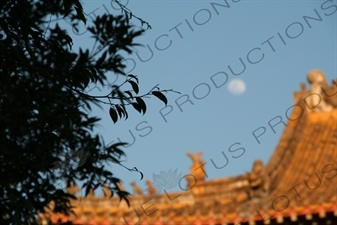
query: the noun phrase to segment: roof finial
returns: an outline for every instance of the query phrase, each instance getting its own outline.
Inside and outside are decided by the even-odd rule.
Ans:
[[[131,185],[133,188],[133,195],[138,196],[144,196],[144,194],[140,187],[136,184],[137,183],[133,181],[132,183],[131,181]]]
[[[255,160],[253,165],[252,172],[248,174],[247,179],[248,177],[249,187],[248,194],[250,198],[257,198],[262,197],[267,194],[270,188],[270,180],[265,171],[262,160]]]
[[[307,78],[310,84],[311,84],[310,91],[310,95],[308,95],[305,99],[306,102],[308,106],[308,108],[314,112],[318,112],[322,111],[325,112],[333,110],[333,106],[325,101],[324,98],[325,97],[323,94],[322,89],[328,87],[328,86],[324,73],[319,70],[315,69],[313,70],[312,70],[308,73]]]
[[[153,196],[151,195],[155,195],[157,191],[156,190],[151,181],[149,179],[147,180],[146,181],[148,193],[148,195]]]
[[[199,152],[194,154],[190,152],[188,152],[187,155],[191,158],[193,162],[191,168],[190,166],[190,171],[194,178],[193,178],[190,176],[186,176],[187,182],[188,183],[187,186],[189,188],[195,184],[197,180],[198,181],[202,181],[205,180],[206,173],[205,172],[204,167],[205,163],[203,159],[201,159],[202,152]]]

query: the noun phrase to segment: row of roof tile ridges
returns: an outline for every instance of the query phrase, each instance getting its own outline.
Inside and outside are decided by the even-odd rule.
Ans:
[[[176,217],[141,217],[140,219],[137,217],[132,218],[117,216],[111,217],[111,216],[95,217],[87,218],[80,216],[72,220],[72,224],[77,225],[150,225],[221,225],[237,225],[250,223],[248,224],[270,224],[271,220],[279,224],[285,219],[289,218],[293,221],[297,221],[298,217],[304,217],[308,222],[312,219],[313,215],[317,215],[320,218],[327,218],[327,213],[334,222],[337,218],[337,204],[329,203],[321,204],[312,205],[309,207],[298,207],[286,209],[283,213],[278,213],[274,211],[264,211],[262,210],[257,214],[249,219],[242,217],[238,217],[234,212],[227,215],[223,215],[217,216],[213,215],[209,216],[197,215],[181,217],[182,216]],[[70,221],[67,216],[57,217],[55,215],[50,218],[56,225],[58,220],[64,222]]]

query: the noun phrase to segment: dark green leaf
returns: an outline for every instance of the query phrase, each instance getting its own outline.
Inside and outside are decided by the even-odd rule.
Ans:
[[[86,185],[85,196],[89,196],[88,195],[91,189],[91,182]]]
[[[126,95],[127,93],[132,100],[133,98],[133,96],[131,92],[129,91],[125,91]]]
[[[69,35],[65,35],[63,36],[69,46],[70,50],[72,47],[73,43],[72,39]]]
[[[118,116],[114,108],[110,107],[109,112],[110,116],[114,123],[116,123],[118,119]]]
[[[132,106],[140,113],[142,112],[142,109],[139,104],[134,102],[133,104],[132,102]]]
[[[94,34],[98,34],[97,33],[94,27],[88,27],[87,30],[89,30],[92,34],[96,35]]]
[[[168,102],[168,101],[165,95],[158,91],[152,91],[152,94],[156,96],[158,98],[165,103],[166,107]]]
[[[76,196],[66,193],[66,196],[69,198],[76,200],[77,199]]]
[[[125,15],[126,24],[127,23],[129,23],[129,17],[127,11],[124,11]]]
[[[114,175],[109,171],[104,171],[103,174],[106,178],[107,177]]]
[[[144,115],[146,112],[146,105],[142,98],[138,97],[136,97],[136,100],[140,107],[143,112]]]
[[[129,74],[128,77],[130,77],[136,80],[137,84],[139,84],[139,80],[138,79],[135,75]]]
[[[85,24],[86,24],[86,19],[83,13],[82,8],[80,8],[76,6],[74,7],[77,13],[77,17]]]
[[[105,51],[102,55],[97,61],[96,63],[96,67],[100,67],[101,65],[104,61],[106,59],[107,51]]]
[[[115,148],[119,146],[125,146],[129,144],[125,142],[120,142],[115,144],[114,144],[109,147],[111,147]]]
[[[124,111],[123,107],[122,109],[120,105],[116,105],[116,107],[118,114],[120,118],[124,115]]]
[[[130,203],[127,197],[123,195],[124,196],[120,197],[120,200],[124,199],[126,202],[128,206],[129,207],[130,207]]]
[[[139,93],[139,89],[138,84],[133,81],[129,80],[128,81],[131,85],[135,93],[138,94]]]
[[[124,105],[119,105],[123,108],[125,119],[129,118],[128,117],[128,114]]]

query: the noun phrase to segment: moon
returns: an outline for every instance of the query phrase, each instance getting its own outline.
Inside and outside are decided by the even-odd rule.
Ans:
[[[228,90],[231,94],[236,95],[242,95],[246,90],[246,85],[244,81],[240,79],[232,79],[229,83],[227,89],[228,87]]]

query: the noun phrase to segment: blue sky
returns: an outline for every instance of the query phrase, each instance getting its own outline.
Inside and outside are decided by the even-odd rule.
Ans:
[[[145,188],[145,179],[153,179],[151,175],[177,168],[179,173],[188,174],[191,161],[185,153],[202,151],[206,165],[207,179],[211,179],[238,175],[250,171],[254,160],[261,159],[267,164],[284,129],[282,124],[277,125],[274,133],[267,123],[277,123],[278,119],[271,120],[279,115],[287,123],[286,110],[293,105],[293,93],[298,90],[301,82],[306,82],[306,73],[315,68],[322,70],[330,83],[332,79],[336,79],[337,69],[337,1],[238,1],[209,1],[128,1],[124,0],[120,2],[126,5],[134,14],[150,23],[153,28],[135,41],[145,46],[136,48],[138,55],[125,55],[128,64],[126,72],[139,76],[141,94],[148,92],[155,85],[160,84],[161,89],[174,89],[182,94],[168,93],[168,108],[159,100],[152,98],[147,100],[148,111],[143,117],[130,107],[128,121],[121,120],[115,124],[110,119],[107,106],[104,110],[96,109],[91,113],[103,118],[96,131],[102,134],[106,143],[122,141],[133,144],[124,149],[127,156],[124,165],[131,168],[136,167],[144,173],[144,180],[139,182],[139,173],[131,172],[117,165],[110,166],[112,172],[123,181],[128,191],[132,191],[130,182],[135,180],[141,188]],[[120,14],[116,4],[109,1],[82,1],[86,15],[94,11],[96,15],[104,13],[108,10],[111,14]],[[79,35],[68,29],[74,41],[74,49],[92,47],[88,32]],[[229,81],[240,78],[246,85],[246,91],[240,95],[231,94],[228,90]],[[262,126],[267,130],[260,138],[260,145],[254,138],[252,132]],[[106,94],[110,89],[100,87],[96,88],[90,87],[90,94]],[[220,166],[225,162],[222,152],[228,157],[230,163],[222,169],[218,169],[213,166],[211,159]],[[111,83],[122,83],[125,77],[110,75]],[[240,147],[246,149],[230,153],[230,145],[232,150]],[[140,27],[140,21],[132,19],[133,23]],[[86,30],[82,26],[80,34]],[[178,186],[171,191],[180,190]],[[134,142],[131,133],[136,137]],[[245,64],[245,70],[240,60]],[[147,46],[151,48],[153,55]]]

